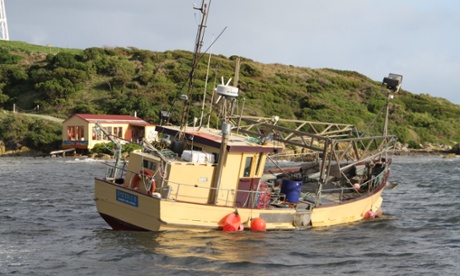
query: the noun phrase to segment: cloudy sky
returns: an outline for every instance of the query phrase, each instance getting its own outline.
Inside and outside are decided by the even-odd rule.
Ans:
[[[356,71],[380,82],[390,72],[404,75],[403,88],[413,93],[445,98],[460,105],[460,1],[456,0],[247,0],[213,0],[210,6],[203,51],[225,29],[212,48],[212,54],[237,55],[264,63],[276,63],[313,68],[330,68]],[[197,27],[201,14],[193,8],[193,4],[202,5],[200,0],[5,0],[5,4],[10,40],[22,41],[35,44],[84,49],[91,47],[134,47],[156,51],[173,50],[177,49],[193,51]]]

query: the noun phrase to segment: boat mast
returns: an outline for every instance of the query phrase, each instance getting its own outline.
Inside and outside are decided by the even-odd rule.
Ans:
[[[198,58],[201,48],[203,44],[203,40],[205,32],[206,25],[208,12],[211,2],[211,0],[209,0],[209,4],[205,3],[207,1],[203,0],[200,8],[195,7],[193,8],[200,11],[202,15],[201,22],[198,27],[197,36],[196,35],[194,54],[190,73],[189,74],[189,81],[188,85],[187,94],[181,97],[185,102],[184,108],[181,120],[180,136],[182,136],[187,126],[188,114],[190,107],[190,103],[192,96],[192,90],[194,82],[194,75],[195,71],[199,58]]]
[[[206,75],[204,87],[203,97],[202,102],[202,106],[200,120],[199,126],[201,127],[203,123],[203,119],[204,113],[205,103],[207,92],[207,88],[209,73],[210,64],[212,55],[212,51],[211,51],[208,58],[207,70]]]

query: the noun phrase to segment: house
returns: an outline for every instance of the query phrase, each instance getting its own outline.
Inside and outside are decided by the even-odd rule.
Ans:
[[[63,122],[62,147],[64,149],[74,148],[86,151],[91,150],[95,144],[102,143],[107,143],[111,141],[96,125],[96,122],[111,135],[112,139],[117,138],[121,141],[140,143],[145,138],[149,141],[154,141],[157,137],[157,133],[155,130],[155,125],[149,123],[137,117],[128,115],[108,115],[86,114],[75,114]]]

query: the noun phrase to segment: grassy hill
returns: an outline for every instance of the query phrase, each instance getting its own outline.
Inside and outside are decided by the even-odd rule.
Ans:
[[[39,113],[64,118],[76,113],[121,114],[135,114],[152,123],[158,122],[159,110],[172,111],[172,121],[178,122],[183,105],[179,95],[187,93],[189,74],[193,56],[191,52],[178,50],[174,51],[156,52],[132,48],[104,48],[70,49],[40,46],[14,41],[0,41],[0,108],[11,110],[14,103],[18,109],[30,110],[39,105]],[[277,115],[284,118],[352,123],[361,129],[366,129],[368,125],[385,106],[386,96],[381,84],[357,72],[338,70],[328,68],[318,69],[296,67],[287,65],[259,63],[242,57],[238,85],[240,90],[239,103],[240,108],[244,100],[244,115],[268,116]],[[392,102],[390,132],[397,135],[400,142],[415,145],[425,142],[453,145],[460,141],[460,125],[456,123],[460,115],[460,107],[444,99],[424,94],[420,95],[401,90]],[[225,82],[234,76],[237,56],[212,55],[206,95],[206,104],[210,101],[212,89],[224,78]],[[203,55],[195,72],[195,80],[192,91],[188,96],[192,103],[190,118],[200,117],[206,76],[208,55]],[[374,121],[374,126],[381,126],[383,121]],[[389,72],[382,72],[382,77]]]

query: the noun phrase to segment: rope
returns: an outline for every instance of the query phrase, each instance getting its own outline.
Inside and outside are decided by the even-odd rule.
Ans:
[[[35,107],[31,109],[23,109],[19,107],[15,104],[14,107],[14,111],[18,112],[29,113],[38,113],[39,105],[38,105]]]

